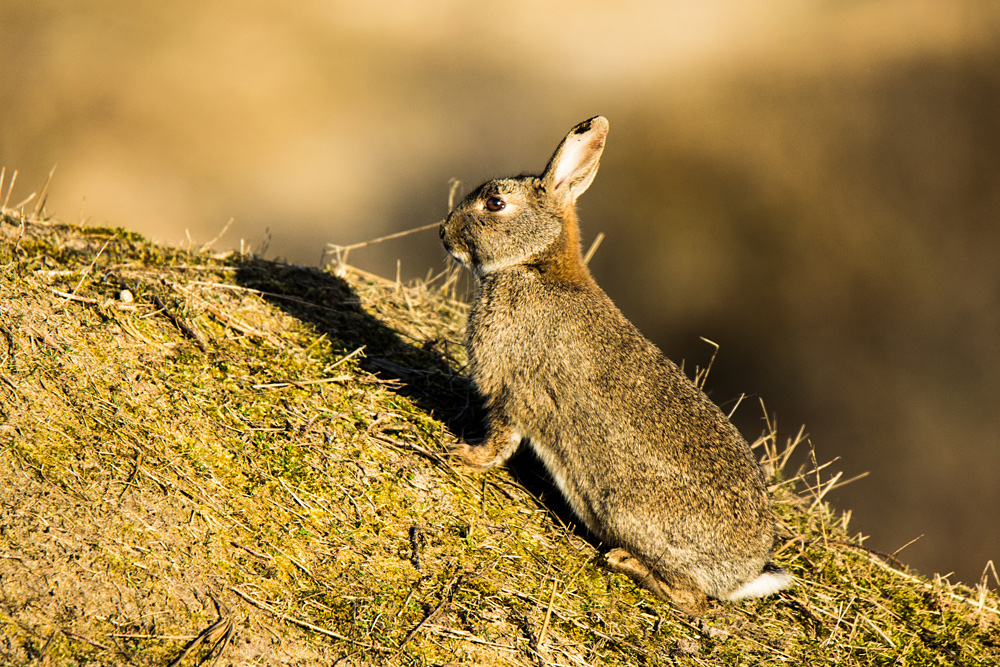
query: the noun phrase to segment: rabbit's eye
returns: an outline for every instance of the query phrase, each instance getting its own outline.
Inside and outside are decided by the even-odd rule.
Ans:
[[[502,199],[498,197],[494,196],[487,199],[485,204],[486,209],[492,212],[496,212],[501,210],[505,208],[506,202]]]

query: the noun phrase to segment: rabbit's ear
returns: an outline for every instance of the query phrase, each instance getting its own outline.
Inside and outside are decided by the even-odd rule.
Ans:
[[[570,131],[556,150],[541,177],[546,190],[556,197],[572,203],[587,189],[595,177],[609,128],[609,122],[603,116],[597,116],[579,124]]]

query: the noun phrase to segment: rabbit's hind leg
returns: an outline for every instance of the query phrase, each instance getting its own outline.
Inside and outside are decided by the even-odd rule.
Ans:
[[[654,571],[625,549],[616,548],[609,551],[604,557],[609,570],[627,575],[638,585],[646,588],[681,611],[690,615],[697,616],[705,612],[707,608],[707,599],[703,590],[688,576],[675,571]]]

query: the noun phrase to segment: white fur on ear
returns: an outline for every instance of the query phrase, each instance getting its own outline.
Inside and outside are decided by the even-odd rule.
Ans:
[[[604,117],[598,116],[582,123],[573,128],[557,149],[546,170],[543,177],[554,192],[569,187],[573,200],[587,189],[596,175],[599,159],[603,150],[609,127],[609,123]]]
[[[587,134],[568,137],[559,156],[559,160],[555,165],[555,171],[552,177],[554,189],[558,189],[588,162],[594,151],[594,137]],[[599,142],[597,148],[600,149],[603,142]]]

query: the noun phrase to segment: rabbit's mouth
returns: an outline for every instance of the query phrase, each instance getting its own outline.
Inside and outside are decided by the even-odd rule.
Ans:
[[[449,254],[451,258],[466,267],[471,269],[472,264],[470,255],[464,250],[454,247],[452,243],[446,238],[443,241],[443,245],[445,249]]]

